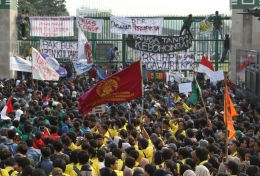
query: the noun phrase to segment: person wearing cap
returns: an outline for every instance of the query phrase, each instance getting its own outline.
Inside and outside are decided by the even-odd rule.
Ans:
[[[178,159],[177,155],[176,154],[177,150],[177,146],[173,143],[169,143],[171,144],[168,144],[167,148],[171,150],[172,156],[172,160],[173,162],[174,160],[175,164]]]
[[[35,134],[33,148],[38,149],[42,149],[44,147],[44,143],[41,138],[42,138],[42,132],[41,131],[37,131]]]
[[[232,176],[237,176],[238,174],[238,163],[235,161],[231,161],[233,160],[226,162],[224,164],[226,167],[227,173],[228,171],[231,175]]]
[[[236,140],[238,140],[239,141],[242,136],[243,138],[243,134],[240,130],[236,130],[235,132],[236,136],[235,135]]]

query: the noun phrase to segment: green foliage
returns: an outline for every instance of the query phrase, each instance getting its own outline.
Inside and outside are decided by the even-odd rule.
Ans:
[[[29,10],[30,14],[30,16],[69,16],[69,14],[66,8],[66,4],[65,6],[66,1],[64,0],[19,0],[18,3],[18,8],[19,12],[23,9]]]

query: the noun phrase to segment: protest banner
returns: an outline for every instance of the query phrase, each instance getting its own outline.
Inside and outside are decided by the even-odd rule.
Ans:
[[[149,35],[160,35],[162,34],[163,18],[131,18],[119,17],[111,16],[110,19],[110,31],[111,33],[120,34],[130,34]]]
[[[59,79],[59,74],[49,65],[38,51],[34,48],[32,48],[32,73],[33,79],[40,80],[49,80],[58,81]]]
[[[178,84],[179,92],[182,93],[186,94],[186,95],[190,92],[192,92],[192,82],[188,82],[190,83],[184,83]]]
[[[75,70],[77,74],[78,75],[79,75],[88,71],[92,68],[93,63],[91,64],[86,63],[88,62],[82,61],[73,61],[73,63]]]
[[[97,19],[87,18],[77,17],[77,27],[84,31],[90,32],[93,33],[101,33],[102,31],[102,27],[104,20],[102,19]]]
[[[92,55],[92,53],[91,45],[88,41],[85,35],[81,29],[79,27],[78,30],[78,60],[86,59],[86,60],[90,58],[88,57]]]
[[[131,48],[135,49],[136,50],[147,52],[158,53],[167,53],[185,50],[189,49],[192,45],[192,36],[188,34],[184,34],[186,35],[178,36],[157,36],[137,35],[128,35],[127,41],[127,45]]]
[[[166,54],[168,53],[160,53],[154,54],[156,53],[151,53],[143,52],[141,55],[141,57],[142,63],[146,65],[146,69],[149,70],[159,70],[163,71],[166,70],[194,70],[194,64],[195,58],[194,53],[171,54],[172,53]]]
[[[9,70],[19,71],[26,72],[32,72],[32,69],[31,62],[28,61],[17,56],[10,54],[10,63],[9,63],[10,65]]]
[[[40,49],[41,53],[47,54],[52,56],[55,58],[62,58],[67,59],[74,58],[78,58],[78,42],[72,42],[54,41],[44,40],[40,40]]]
[[[74,36],[74,17],[66,16],[62,17],[30,17],[30,28],[31,26],[30,32],[30,36],[43,37],[61,37]]]

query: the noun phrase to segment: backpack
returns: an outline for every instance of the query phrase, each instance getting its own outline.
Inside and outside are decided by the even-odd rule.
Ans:
[[[13,157],[15,154],[13,147],[13,143],[7,144],[6,142],[5,144],[11,152],[12,154]]]

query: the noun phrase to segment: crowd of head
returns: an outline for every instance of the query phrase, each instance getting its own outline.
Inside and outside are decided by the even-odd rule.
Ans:
[[[203,77],[198,77],[198,81],[201,86],[202,97],[205,103],[201,99],[195,104],[190,103],[190,95],[179,94],[177,82],[150,81],[144,80],[144,96],[130,102],[112,103],[105,105],[105,112],[95,114],[91,112],[85,116],[78,111],[78,98],[96,84],[95,80],[77,76],[72,79],[62,79],[57,82],[51,82],[37,81],[29,79],[25,80],[1,80],[0,85],[1,110],[5,109],[7,113],[1,113],[0,126],[0,166],[2,175],[14,175],[34,176],[51,175],[55,176],[66,175],[74,176],[78,175],[85,176],[155,176],[207,176],[246,175],[251,176],[260,175],[260,125],[259,121],[260,115],[260,107],[244,97],[235,97],[235,88],[230,88],[230,96],[239,116],[233,118],[236,135],[227,142],[226,138],[227,133],[223,119],[224,107],[224,89],[222,83],[212,84],[210,80],[204,81]],[[228,147],[228,156],[226,156],[226,143]]]

